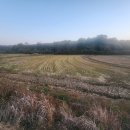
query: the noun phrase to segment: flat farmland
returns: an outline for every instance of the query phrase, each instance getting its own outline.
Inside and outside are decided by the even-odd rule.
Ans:
[[[130,56],[97,56],[91,55],[93,56],[72,55],[39,55],[35,54],[31,55],[18,54],[12,54],[2,55],[1,53],[0,58],[0,68],[1,72],[5,71],[11,73],[33,74],[43,75],[50,74],[48,75],[69,76],[80,78],[84,78],[90,82],[109,83],[122,84],[125,86],[129,86],[130,84],[130,64],[129,66],[130,60]]]
[[[114,74],[129,75],[130,69],[130,56],[90,56],[70,55],[21,55],[11,54],[9,55],[0,55],[0,68],[6,69],[11,71],[26,72],[30,72],[42,74],[48,73],[57,74],[65,74],[77,76],[100,76],[102,75],[111,76],[111,74]]]
[[[114,55],[116,56],[108,55],[110,56],[92,56],[90,57],[92,60],[99,61],[103,63],[104,63],[115,66],[124,67],[125,69],[125,67],[130,69],[130,55],[116,55],[118,56]]]
[[[42,125],[41,119],[47,124],[46,128],[51,127],[50,130],[53,130],[65,128],[64,130],[71,130],[75,129],[87,130],[89,129],[96,130],[100,129],[105,130],[125,130],[130,129],[130,114],[130,65],[129,67],[130,60],[130,56],[109,56],[81,55],[50,55],[28,54],[0,54],[0,103],[2,104],[0,108],[0,118],[3,122],[7,122],[16,121],[15,119],[23,121],[28,127],[28,121],[30,121],[30,118],[26,117],[26,112],[31,118],[32,124],[37,124],[40,122],[41,124],[36,126],[38,128],[42,128]],[[34,127],[33,125],[30,125],[30,130]],[[25,111],[24,107],[28,109],[28,111]],[[14,111],[12,111],[12,106],[14,107]],[[38,117],[37,121],[34,117]],[[21,119],[21,114],[24,116]],[[28,130],[25,126],[21,126],[23,127]],[[45,113],[47,117],[45,118]]]
[[[65,55],[59,56],[61,55],[41,55],[37,56],[27,55],[11,55],[4,57],[1,56],[1,60],[2,62],[1,67],[3,66],[5,68],[11,69],[28,72],[40,73],[42,74],[47,73],[64,74],[81,75],[85,75],[92,72],[90,71],[93,71],[93,67],[91,67],[90,62],[84,59],[80,56],[69,56]]]

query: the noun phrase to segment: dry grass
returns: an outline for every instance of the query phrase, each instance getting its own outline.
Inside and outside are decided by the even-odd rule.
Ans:
[[[68,75],[76,76],[78,77],[83,76],[85,77],[92,78],[101,82],[105,82],[109,81],[119,83],[117,82],[121,82],[125,84],[130,84],[130,69],[126,67],[128,67],[129,60],[129,56],[90,56],[70,55],[20,55],[11,54],[7,55],[0,55],[0,71],[5,70],[12,73],[16,73],[20,72],[25,73],[46,74]],[[108,63],[113,62],[112,65]],[[104,62],[99,62],[102,61]]]
[[[16,86],[18,85],[13,86],[7,83],[3,87],[1,84],[0,95],[0,104],[1,102],[0,111],[0,121],[12,124],[18,127],[20,126],[24,128],[25,129],[36,129],[39,125],[39,128],[46,128],[49,122],[51,122],[52,118],[52,110],[53,108],[49,102],[48,99],[45,98],[44,95],[39,95],[33,94],[27,91],[26,88],[20,87],[22,86]]]
[[[130,71],[126,68],[114,66],[102,63],[97,61],[93,61],[87,57],[75,56],[58,56],[48,55],[44,56],[38,55],[0,55],[0,112],[0,126],[6,130],[8,125],[12,130],[129,130],[130,128],[129,121],[130,123],[130,85],[127,83],[130,81],[129,77]]]
[[[129,100],[130,98],[130,88],[129,86],[125,86],[116,84],[106,83],[108,84],[103,83],[91,81],[92,82],[85,80],[87,79],[81,79],[73,77],[68,76],[46,75],[36,75],[30,74],[32,75],[19,74],[15,74],[3,73],[5,74],[0,74],[0,77],[5,78],[5,83],[7,79],[8,80],[10,81],[13,80],[15,85],[16,81],[18,84],[21,83],[28,85],[28,88],[33,91],[33,89],[36,93],[36,91],[43,92],[47,93],[48,92],[50,88],[46,87],[48,86],[65,89],[68,89],[82,92],[83,93],[88,93],[95,94],[101,96],[105,96],[109,98],[118,99],[125,99]],[[32,85],[32,83],[34,85],[34,89]],[[44,88],[42,87],[44,84]],[[35,87],[36,86],[38,87]]]
[[[58,56],[51,55],[47,55],[31,56],[33,55],[28,56],[22,55],[18,57],[19,56],[12,55],[10,56],[9,54],[9,57],[3,57],[4,61],[2,63],[1,61],[1,66],[4,66],[5,68],[16,69],[26,72],[44,73],[50,73],[63,74],[67,74],[80,75],[89,73],[88,69],[89,70],[91,71],[91,66],[87,66],[86,61],[79,56],[68,56],[64,55],[62,56],[56,55]],[[86,63],[86,67],[85,65]]]
[[[121,56],[117,55],[118,56],[114,55],[116,56],[111,55],[105,56],[101,55],[103,56],[91,56],[91,58],[96,60],[99,61],[106,63],[110,64],[108,63],[110,63],[114,65],[120,66],[125,68],[126,67],[130,68],[130,56],[128,55],[119,55]]]
[[[88,112],[89,116],[94,120],[100,129],[111,130],[121,130],[121,121],[119,116],[118,113],[115,112],[115,113],[110,109],[111,110],[107,110],[107,108],[104,108],[100,105],[96,106],[98,105],[93,105],[89,111]]]
[[[124,103],[115,102],[113,99],[108,99],[103,97],[95,96],[97,95],[86,94],[74,89],[65,89],[48,85],[49,89],[48,92],[43,91],[44,85],[39,87],[38,81],[34,82],[33,80],[30,87],[30,82],[22,82],[17,78],[17,81],[8,79],[4,77],[0,79],[0,101],[1,105],[0,106],[0,121],[11,125],[15,126],[17,130],[23,128],[26,130],[37,130],[35,129],[42,130],[58,130],[56,129],[63,130],[96,130],[100,129],[105,130],[121,130],[124,128],[130,128],[126,122],[130,119],[126,118],[129,112],[130,106],[128,101],[127,103],[127,107],[123,108],[122,107],[120,111],[120,105]],[[115,111],[115,106],[119,106],[119,108]],[[31,80],[37,78],[31,76]],[[29,89],[32,85],[34,89]],[[26,80],[28,78],[23,76]],[[125,113],[122,117],[122,115],[125,111]],[[121,118],[124,116],[125,118]],[[30,75],[29,78],[30,80]],[[46,86],[47,88],[47,83]],[[123,120],[123,125],[122,123]],[[18,74],[17,77],[18,78]]]

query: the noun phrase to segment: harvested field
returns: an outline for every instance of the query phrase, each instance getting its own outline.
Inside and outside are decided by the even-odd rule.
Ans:
[[[100,129],[105,130],[129,130],[130,128],[129,121],[130,123],[130,81],[129,56],[92,56],[68,55],[31,55],[12,54],[8,55],[0,55],[0,116],[1,128],[6,129],[9,124],[10,129],[19,130],[17,129],[32,130],[76,130],[96,130]],[[114,62],[114,59],[118,59],[120,57],[120,62]]]
[[[6,59],[4,56],[2,62],[4,63],[2,63],[4,67],[17,69],[21,71],[29,72],[42,73],[40,74],[47,73],[65,74],[81,75],[85,75],[89,73],[91,73],[91,72],[93,68],[91,66],[87,65],[87,61],[82,58],[79,56],[63,56],[45,55],[34,56],[30,55],[25,56],[27,55],[16,56],[14,55],[10,56],[9,54],[9,58],[7,55]],[[2,57],[1,58],[2,60]],[[90,69],[90,72],[89,71]]]
[[[40,76],[38,80],[39,82],[46,83],[47,81],[47,84],[55,86],[55,85],[60,86],[60,87],[65,86],[65,88],[74,89],[74,88],[79,89],[79,88],[84,91],[112,97],[114,96],[120,98],[130,98],[130,92],[129,94],[130,86],[130,70],[129,68],[130,56],[91,56],[69,55],[30,55],[14,54],[11,54],[7,55],[0,55],[0,69],[1,73],[0,77],[4,77],[5,73],[3,76],[4,70],[6,73],[6,78],[12,78],[12,80],[16,80],[21,82],[21,80],[24,80],[26,76],[23,75],[25,74],[36,75]],[[27,79],[30,78],[28,75]],[[14,75],[12,74],[10,73],[14,73]],[[42,76],[43,74],[43,78],[41,78]],[[101,92],[102,94],[99,93]]]
[[[125,68],[129,68],[130,70],[130,56],[128,55],[119,55],[115,56],[117,55],[113,56],[112,55],[106,56],[98,56],[94,55],[96,56],[90,56],[88,57],[92,60],[96,60],[95,61],[104,63],[109,65]]]
[[[70,75],[79,76],[96,77],[103,76],[103,74],[107,76],[105,77],[113,75],[113,73],[124,75],[129,75],[130,71],[129,67],[128,69],[130,58],[129,56],[120,57],[116,56],[106,56],[106,60],[108,61],[103,61],[103,56],[96,56],[97,60],[96,60],[94,56],[90,56],[70,55],[15,55],[11,54],[13,55],[0,55],[0,68],[4,68],[9,70],[12,71],[31,73],[36,73],[43,74],[47,73],[58,74],[62,74],[66,75],[66,74]],[[124,64],[127,66],[121,66],[120,68],[120,64]],[[111,60],[112,64],[108,64]],[[118,66],[114,66],[117,64],[118,64]],[[118,62],[116,61],[117,59],[118,61]],[[105,55],[104,58],[105,60]]]

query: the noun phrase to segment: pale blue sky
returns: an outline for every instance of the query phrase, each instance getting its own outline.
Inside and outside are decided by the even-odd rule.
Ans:
[[[50,42],[64,40],[76,40],[82,37],[86,38],[89,37],[93,37],[100,34],[105,34],[111,37],[116,37],[119,39],[130,39],[130,0],[0,0],[0,44],[15,44],[21,42],[27,42],[31,43],[42,42]]]

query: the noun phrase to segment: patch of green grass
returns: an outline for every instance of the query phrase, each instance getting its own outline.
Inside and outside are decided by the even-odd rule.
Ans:
[[[40,93],[44,93],[46,96],[50,91],[50,89],[48,85],[43,86],[31,87],[30,90],[34,92]]]
[[[57,99],[67,102],[69,101],[69,97],[65,94],[61,93],[62,94],[57,94],[56,97]]]
[[[63,101],[67,103],[69,103],[71,99],[72,98],[68,95],[70,94],[66,94],[68,93],[63,90],[56,89],[52,89],[49,93],[49,95],[53,97],[58,100]]]
[[[126,115],[128,114],[123,114],[125,115],[122,115],[122,126],[123,130],[129,130],[130,126],[130,116]]]
[[[59,93],[54,93],[52,94],[54,98],[58,99],[59,100],[64,101],[68,103],[69,101],[69,97],[66,93],[60,92],[62,93],[57,92]]]

